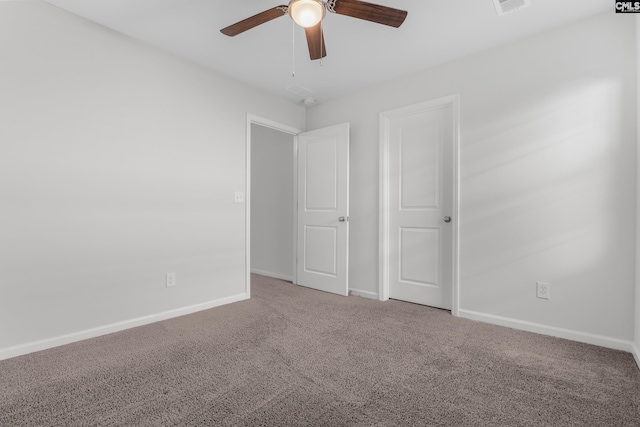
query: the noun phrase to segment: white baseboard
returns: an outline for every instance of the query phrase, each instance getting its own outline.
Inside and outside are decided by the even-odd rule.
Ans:
[[[108,334],[172,318],[181,316],[247,299],[246,294],[242,293],[228,297],[190,306],[141,317],[98,327],[56,337],[28,343],[6,348],[0,349],[0,360],[2,360],[75,342]]]
[[[293,276],[280,274],[262,270],[251,268],[251,273],[260,275],[274,278],[291,282],[293,282]]]
[[[631,351],[637,364],[640,370],[640,350],[636,343],[632,344],[632,351]]]
[[[378,300],[378,294],[373,292],[360,290],[356,289],[349,289],[349,294],[352,295],[371,299]]]
[[[629,341],[567,329],[544,325],[536,323],[478,312],[463,309],[459,309],[459,317],[512,328],[575,341],[628,352],[633,353],[637,363],[639,360],[637,351],[634,352],[634,343]]]

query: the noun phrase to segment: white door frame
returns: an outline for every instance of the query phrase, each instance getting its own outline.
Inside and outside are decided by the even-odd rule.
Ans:
[[[453,217],[452,221],[453,237],[452,262],[453,266],[452,279],[452,314],[458,317],[459,305],[459,229],[460,222],[459,207],[459,139],[460,132],[459,125],[460,98],[459,94],[455,94],[391,110],[380,113],[379,120],[380,150],[380,189],[379,256],[379,300],[384,301],[389,300],[389,179],[389,121],[394,118],[403,116],[415,112],[447,106],[451,106],[453,113],[453,162],[454,166],[453,175]]]
[[[246,120],[246,162],[245,167],[246,171],[245,182],[245,287],[246,299],[250,298],[251,282],[251,221],[251,148],[252,139],[251,130],[251,125],[254,124],[273,129],[293,136],[293,147],[294,151],[293,155],[294,187],[293,191],[294,209],[294,220],[292,226],[294,228],[293,241],[294,256],[292,260],[293,272],[293,283],[297,284],[297,268],[296,264],[297,244],[297,174],[298,140],[297,136],[302,130],[267,119],[248,113]]]

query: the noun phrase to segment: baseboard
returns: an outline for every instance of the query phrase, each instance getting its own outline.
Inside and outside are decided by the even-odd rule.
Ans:
[[[349,294],[352,295],[371,299],[378,300],[378,294],[373,292],[360,290],[356,289],[349,289]]]
[[[640,350],[637,345],[638,344],[633,343],[632,346],[632,351],[631,351],[637,364],[640,370]]]
[[[633,353],[637,363],[639,361],[637,351],[634,351],[634,343],[629,341],[567,329],[544,325],[532,322],[525,321],[483,313],[463,309],[459,309],[459,317],[470,319],[512,328],[575,341],[628,352]]]
[[[168,319],[185,315],[247,299],[246,293],[240,294],[203,303],[150,315],[98,327],[78,332],[47,339],[28,343],[2,349],[0,349],[0,360],[7,359],[79,341],[104,335]]]
[[[262,270],[251,268],[251,273],[260,275],[274,278],[291,282],[293,282],[293,276],[280,274]]]

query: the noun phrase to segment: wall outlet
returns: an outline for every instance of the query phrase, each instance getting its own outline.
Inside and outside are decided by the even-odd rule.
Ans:
[[[234,199],[235,203],[244,203],[245,201],[245,199],[244,192],[240,191],[237,191],[236,190]]]
[[[541,282],[537,282],[536,284],[537,298],[546,299],[550,299],[550,285],[549,283]]]
[[[166,287],[173,287],[177,285],[176,278],[176,273],[174,272],[169,272],[171,273],[166,273]]]

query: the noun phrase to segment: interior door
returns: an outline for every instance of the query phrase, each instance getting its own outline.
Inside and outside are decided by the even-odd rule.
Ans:
[[[298,134],[298,209],[297,246],[297,284],[303,286],[347,296],[348,290],[349,193],[349,123]]]
[[[452,259],[453,237],[452,221],[453,209],[453,107],[449,104],[441,107],[420,109],[393,118],[388,122],[389,155],[389,297],[426,305],[450,309],[452,304],[453,263]]]

